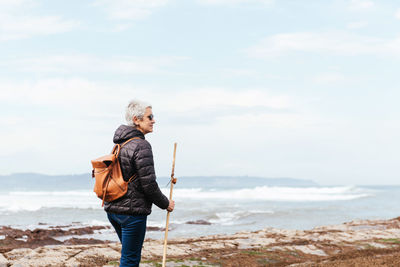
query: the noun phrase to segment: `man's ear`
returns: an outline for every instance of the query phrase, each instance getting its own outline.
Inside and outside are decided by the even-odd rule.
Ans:
[[[134,125],[139,125],[139,124],[140,118],[139,120],[137,116],[133,116],[132,118]]]

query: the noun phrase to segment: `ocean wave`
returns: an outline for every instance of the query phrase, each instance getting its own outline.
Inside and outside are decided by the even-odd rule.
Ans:
[[[97,198],[93,192],[87,191],[16,191],[12,191],[5,194],[0,195],[0,214],[4,215],[10,212],[14,213],[24,211],[33,212],[45,208],[68,208],[91,209],[101,209],[101,201]]]
[[[234,190],[205,190],[200,188],[184,189],[176,189],[174,192],[174,199],[203,199],[210,200],[208,199],[225,200],[245,200],[249,201],[254,200],[277,201],[331,201],[352,200],[372,196],[371,192],[364,189],[351,186],[327,187],[276,187],[263,186],[259,187]]]
[[[166,226],[165,218],[163,218],[159,221],[155,221],[150,219],[147,221],[147,226],[154,227],[158,227],[162,228]],[[171,218],[170,223],[174,223],[178,224],[180,223],[173,219],[172,220]]]
[[[109,221],[95,220],[91,220],[89,221],[81,224],[84,224],[82,225],[93,226],[108,226],[110,225]]]
[[[249,201],[275,201],[298,202],[338,201],[351,200],[373,196],[373,192],[366,189],[352,186],[322,187],[278,187],[260,186],[260,187],[231,190],[208,190],[200,188],[178,188],[174,190],[173,198],[178,201],[189,203],[192,201],[201,201],[203,206],[215,205],[212,201],[218,200],[234,202]],[[92,191],[76,190],[78,191],[14,191],[0,195],[0,214],[4,215],[8,212],[31,211],[37,211],[43,208],[63,208],[86,209],[101,209],[101,202]],[[164,194],[169,195],[169,190],[166,188],[162,189]]]
[[[225,225],[226,226],[233,225],[237,224],[240,219],[251,216],[255,214],[262,214],[260,213],[268,214],[272,214],[275,212],[269,211],[258,211],[254,212],[248,211],[235,211],[231,212],[228,211],[224,212],[216,212],[209,221],[213,224]]]
[[[92,197],[94,196],[94,192],[85,190],[78,190],[74,191],[14,191],[8,192],[8,195],[13,196],[87,196]]]

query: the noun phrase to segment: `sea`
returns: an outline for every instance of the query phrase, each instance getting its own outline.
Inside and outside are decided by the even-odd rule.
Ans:
[[[362,219],[390,219],[400,216],[400,186],[377,186],[345,185],[323,186],[312,181],[288,178],[234,177],[179,177],[173,189],[173,198],[176,204],[175,209],[170,215],[169,238],[186,237],[194,237],[217,234],[231,234],[243,231],[254,231],[271,227],[277,228],[307,230],[318,226],[335,224]],[[69,227],[106,226],[110,225],[99,200],[92,190],[94,182],[89,174],[57,176],[28,173],[0,176],[0,225],[21,229],[50,228],[56,226]],[[153,205],[152,214],[148,216],[147,226],[165,228],[166,212]],[[113,229],[102,229],[87,237],[105,240],[118,241]],[[157,181],[163,193],[169,197],[170,187],[169,178],[161,177]],[[147,231],[146,238],[164,239],[164,231]]]

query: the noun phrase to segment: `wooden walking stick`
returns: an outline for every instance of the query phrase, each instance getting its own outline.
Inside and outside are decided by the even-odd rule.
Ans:
[[[175,160],[176,155],[176,151],[177,143],[174,143],[173,161],[172,166],[171,178],[170,193],[169,199],[171,202],[172,198],[173,187],[177,180],[174,176]],[[163,258],[162,267],[165,267],[166,261],[167,243],[168,232],[169,220],[170,213],[168,210],[167,214],[166,223],[165,234],[164,245]]]

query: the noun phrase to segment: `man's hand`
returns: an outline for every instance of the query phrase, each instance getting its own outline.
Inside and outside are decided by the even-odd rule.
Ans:
[[[169,207],[168,205],[167,211],[172,212],[174,209],[175,203],[172,199],[169,203]]]

